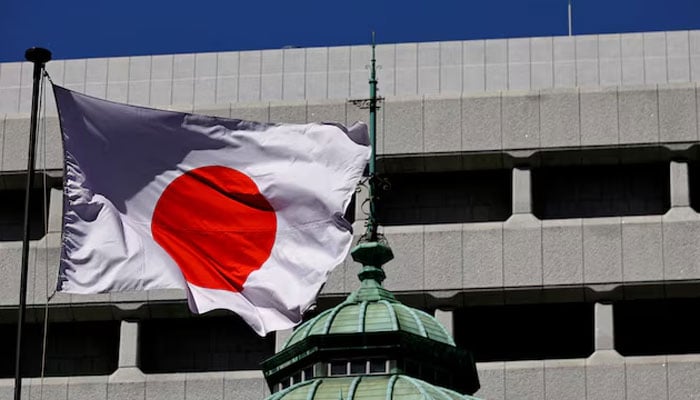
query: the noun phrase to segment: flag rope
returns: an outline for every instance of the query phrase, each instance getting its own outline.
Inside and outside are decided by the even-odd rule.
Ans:
[[[49,306],[49,302],[53,294],[49,295],[49,274],[48,269],[49,265],[48,234],[49,230],[48,223],[48,199],[47,159],[46,155],[48,147],[47,146],[46,101],[46,79],[42,79],[40,89],[40,105],[42,112],[40,133],[43,150],[40,155],[41,159],[43,179],[42,180],[42,206],[44,233],[44,261],[46,300],[44,306],[44,313],[42,339],[42,353],[40,375],[40,394],[39,399],[43,400],[43,393],[46,361],[47,349]],[[48,74],[44,71],[44,76],[48,77]]]

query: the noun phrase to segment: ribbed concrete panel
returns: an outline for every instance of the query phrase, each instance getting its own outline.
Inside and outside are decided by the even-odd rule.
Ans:
[[[283,52],[283,78],[282,99],[296,100],[305,99],[306,81],[305,69],[306,67],[306,49],[285,49]]]
[[[554,37],[553,40],[554,77],[554,87],[558,88],[569,87],[573,87],[577,85],[576,68],[575,43],[575,37]]]
[[[418,72],[417,43],[403,43],[395,45],[395,96],[417,95],[418,91]]]
[[[607,218],[585,219],[582,222],[584,273],[583,274],[585,283],[618,282],[622,282],[622,235],[621,231],[622,227],[620,218]]]
[[[626,375],[624,358],[620,357],[615,351],[604,351],[595,353],[586,360],[585,374],[586,380],[586,400],[622,400],[627,399],[626,380]]]
[[[350,94],[350,47],[335,47],[328,49],[328,85],[327,92],[328,98],[347,98]]]
[[[622,81],[621,47],[619,34],[608,34],[606,35],[600,35],[598,41],[599,69],[600,86],[611,86],[620,85]]]
[[[590,145],[619,144],[619,129],[618,96],[617,89],[613,88],[614,89],[592,90],[587,91],[582,89],[580,93],[580,113],[581,135],[581,144],[585,146]]]
[[[423,138],[424,142],[423,147],[425,152],[449,152],[462,148],[461,115],[462,110],[460,97],[452,98],[426,96],[424,100],[424,131]]]
[[[306,102],[302,100],[297,101],[275,102],[270,103],[270,122],[289,123],[294,123],[303,124],[307,122],[307,115]]]
[[[516,149],[535,148],[540,146],[540,137],[539,133],[540,121],[540,99],[538,95],[532,94],[528,94],[504,93],[502,99],[502,123],[503,145],[503,149]]]
[[[689,36],[688,32],[681,31],[675,32],[666,32],[667,66],[668,82],[686,82],[690,81],[690,69]]]
[[[281,100],[282,96],[283,76],[282,77],[283,65],[283,52],[271,50],[263,50],[261,53],[261,91],[260,93],[261,99],[270,100]]]
[[[379,68],[377,72],[378,86],[378,92],[380,96],[387,97],[395,95],[396,85],[396,45],[392,44],[377,45],[376,52],[377,64]],[[369,90],[368,85],[365,90]]]
[[[424,290],[424,270],[425,266],[424,261],[424,230],[423,226],[417,226],[413,227],[385,228],[385,234],[393,250],[395,258],[385,265],[385,270],[387,277],[384,285],[391,291]]]
[[[695,111],[697,108],[695,90],[695,85],[687,84],[680,84],[671,86],[660,87],[658,92],[659,100],[659,116],[660,138],[660,142],[685,142],[698,140],[698,126],[697,115]]]
[[[24,388],[25,384],[23,380],[23,391],[22,398],[27,398],[31,400],[68,400],[68,378],[54,378],[44,379],[43,385],[41,379],[34,378],[28,380],[30,381],[28,397],[26,396]]]
[[[475,395],[482,399],[505,400],[505,363],[501,362],[490,362],[488,363],[477,364],[479,379],[481,387]]]
[[[673,208],[663,216],[663,248],[664,280],[692,279],[696,276],[700,275],[700,216],[693,210],[687,207],[681,207],[677,208]]]
[[[148,375],[146,378],[145,400],[185,400],[185,383],[184,374],[163,374],[161,375]]]
[[[485,52],[485,41],[475,41],[467,41],[463,42],[463,52],[464,56],[463,75],[462,91],[466,93],[477,92],[481,92],[485,90],[486,85]]]
[[[246,51],[239,54],[238,97],[238,101],[245,102],[257,101],[261,100],[261,76],[262,62],[261,51]]]
[[[504,287],[523,285],[527,286],[542,285],[543,274],[542,267],[542,245],[541,222],[530,214],[516,214],[503,223],[503,243]]]
[[[511,90],[529,90],[531,87],[531,65],[530,42],[530,38],[520,38],[516,39],[508,39],[508,88]]]
[[[424,142],[423,137],[424,132],[423,119],[423,98],[406,98],[406,100],[396,101],[397,100],[384,102],[383,107],[385,113],[384,130],[384,140],[383,149],[384,153],[398,153],[398,154],[423,152],[423,146]]]
[[[5,279],[0,280],[0,305],[14,305],[19,304],[18,298],[19,298],[20,271],[21,259],[21,244],[10,242],[0,242],[0,251],[2,255],[0,258],[0,273]]]
[[[108,376],[89,376],[85,377],[68,377],[68,399],[85,400],[91,399],[98,400],[106,400],[108,397]]]
[[[146,384],[144,376],[143,381],[133,382],[109,382],[107,389],[108,389],[108,400],[140,400],[145,398]]]
[[[666,32],[649,32],[643,34],[644,54],[645,83],[649,84],[660,83],[666,83],[668,78],[667,73],[667,60],[666,37]]]
[[[575,284],[583,282],[582,219],[570,219],[568,220],[550,220],[542,222],[542,253],[543,281],[544,285]]]
[[[266,383],[257,371],[250,371],[252,372],[238,373],[224,373],[224,400],[253,399],[265,399],[270,393]]]
[[[440,84],[440,43],[436,42],[430,43],[418,43],[418,93],[423,94],[432,94],[439,93],[441,85]]]
[[[502,147],[501,101],[501,97],[498,93],[490,96],[476,97],[464,97],[462,100],[462,145],[461,149],[466,151],[482,149],[498,149]]]
[[[238,103],[232,105],[231,112],[231,118],[263,122],[269,122],[270,114],[269,103],[262,103],[242,104]]]
[[[642,217],[622,217],[622,259],[623,279],[626,282],[663,280],[662,237],[662,228],[661,217],[655,216],[644,216]]]
[[[545,387],[544,364],[542,361],[525,361],[521,362],[509,362],[505,363],[505,399],[512,399],[533,400],[545,398]]]
[[[463,273],[462,284],[464,288],[481,287],[498,287],[503,286],[503,223],[481,223],[479,224],[465,224],[462,239],[463,262],[462,269]]]
[[[322,121],[333,122],[338,122],[344,124],[346,123],[346,104],[341,102],[326,100],[328,101],[309,102],[306,107],[307,109],[307,122],[318,122]],[[348,124],[354,123],[356,121],[349,121]]]
[[[227,103],[237,101],[238,97],[238,77],[239,53],[219,53],[217,61],[216,94],[216,103]]]
[[[439,80],[440,84],[439,93],[460,93],[462,90],[463,75],[462,71],[463,59],[463,42],[439,42],[440,52],[440,71]]]
[[[599,43],[597,35],[586,35],[575,37],[577,86],[591,86],[598,85],[600,81],[599,74]]]
[[[581,400],[586,399],[586,376],[584,372],[585,360],[576,359],[574,360],[544,360],[544,370],[545,380],[544,385],[545,399],[550,400]]]
[[[636,88],[621,88],[619,92],[618,104],[620,131],[620,144],[639,143],[656,143],[659,139],[659,126],[658,115],[659,111],[658,98],[658,94],[653,90],[645,90],[645,86]]]
[[[27,154],[30,122],[30,118],[23,118],[7,116],[5,121],[3,147],[2,166],[2,171],[22,171],[27,169]]]
[[[446,225],[429,225],[424,228],[424,267],[423,271],[424,289],[429,290],[458,289],[462,284],[462,267],[463,263],[461,247],[463,240],[463,232],[461,224],[448,224]]]
[[[549,37],[541,38],[530,38],[531,65],[531,89],[537,89],[552,88],[554,84],[553,53],[553,38]]]
[[[580,128],[580,115],[579,92],[570,90],[565,91],[553,90],[542,90],[540,93],[540,105],[539,109],[540,117],[540,141],[542,147],[568,147],[579,146],[582,140]]]
[[[185,383],[185,399],[210,400],[219,400],[224,398],[224,372],[209,372],[207,373],[190,373],[186,374]]]
[[[495,91],[506,90],[508,87],[508,41],[504,39],[498,39],[485,41],[485,87],[486,91]]]
[[[697,356],[690,355],[686,356],[679,355],[677,356],[667,356],[668,386],[668,399],[691,399],[700,392],[700,379],[696,379],[700,374],[700,363],[697,362]]]
[[[667,378],[668,368],[665,355],[656,357],[646,357],[642,358],[632,357],[625,359],[625,365],[627,398],[645,400],[669,399],[668,394]]]

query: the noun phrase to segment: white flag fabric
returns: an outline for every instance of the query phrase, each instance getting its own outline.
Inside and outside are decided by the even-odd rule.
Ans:
[[[63,232],[58,291],[81,294],[172,288],[186,289],[190,310],[200,314],[216,308],[235,311],[260,335],[294,326],[312,303],[331,270],[345,258],[352,241],[351,225],[342,218],[371,153],[366,125],[359,123],[348,129],[336,124],[270,124],[151,109],[106,101],[54,86],[62,131],[65,160]]]

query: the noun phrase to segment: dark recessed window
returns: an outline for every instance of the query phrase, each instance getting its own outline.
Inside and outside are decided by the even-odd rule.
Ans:
[[[545,219],[648,215],[652,214],[659,215],[665,213],[670,207],[669,163],[597,165],[591,166],[556,167],[537,168],[532,171],[532,189],[533,211],[538,218]]]
[[[21,241],[23,237],[23,228],[25,195],[25,191],[23,190],[0,190],[0,241]],[[44,193],[44,189],[34,189],[31,194],[30,211],[30,239],[37,240],[43,237],[46,229],[45,220],[45,216],[48,217],[49,201],[48,188],[46,191],[46,200],[42,199]]]
[[[369,373],[383,373],[387,372],[387,364],[386,360],[376,359],[372,360],[370,360],[370,366],[369,364],[370,369]]]
[[[353,374],[364,374],[368,371],[366,366],[367,362],[363,360],[354,360],[350,362],[350,373]]]
[[[229,317],[177,319],[156,319],[140,322],[140,341],[141,369],[147,373],[193,372],[237,370],[258,370],[260,362],[274,354],[274,337],[270,335],[264,338],[259,337],[239,317],[231,316]]]
[[[696,161],[688,164],[688,174],[689,182],[690,200],[691,206],[695,211],[700,212],[700,162]]]
[[[594,336],[593,315],[593,303],[562,303],[560,304],[537,304],[469,307],[455,311],[455,339],[458,345],[472,351],[477,362],[498,361],[582,358],[589,356],[593,351]]]
[[[347,375],[347,361],[334,361],[330,363],[330,375],[333,376]]]
[[[377,216],[380,223],[386,225],[457,223],[495,221],[504,221],[511,215],[512,205],[511,170],[482,170],[478,171],[390,174],[385,176],[387,183],[378,193]]]
[[[308,380],[314,378],[314,371],[313,367],[309,367],[303,370],[303,378],[304,380]]]
[[[618,302],[613,305],[614,317],[614,328],[615,348],[621,354],[626,356],[700,353],[700,325],[696,322],[700,308],[700,299],[675,299],[641,300]]]
[[[107,375],[113,373],[117,369],[118,361],[120,321],[91,321],[89,322],[51,322],[48,326],[45,376]],[[25,324],[24,335],[23,377],[39,377],[41,370],[43,334],[43,324]],[[14,377],[14,369],[16,345],[16,324],[1,324],[0,329],[0,378]]]

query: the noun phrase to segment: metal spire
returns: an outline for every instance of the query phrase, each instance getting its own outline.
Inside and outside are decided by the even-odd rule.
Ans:
[[[376,69],[376,52],[375,33],[372,31],[372,41],[371,45],[372,51],[369,83],[370,87],[369,110],[369,128],[371,148],[371,157],[369,163],[369,177],[368,181],[369,193],[368,199],[369,205],[369,213],[366,232],[360,239],[357,245],[352,251],[352,259],[364,266],[358,275],[364,287],[380,287],[385,275],[381,266],[393,258],[393,253],[386,239],[378,233],[378,226],[376,215],[377,185],[379,181],[376,171],[376,116],[378,105]]]
[[[372,154],[369,163],[369,205],[370,211],[367,226],[367,233],[370,241],[377,241],[377,230],[378,228],[376,218],[376,134],[377,91],[376,66],[376,61],[375,50],[376,46],[375,39],[375,32],[372,32],[372,41],[371,46],[372,50],[371,63],[371,68],[369,84],[370,88],[369,109],[369,130]]]

